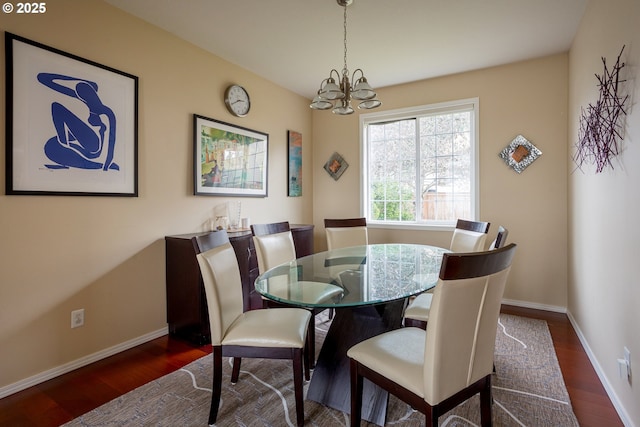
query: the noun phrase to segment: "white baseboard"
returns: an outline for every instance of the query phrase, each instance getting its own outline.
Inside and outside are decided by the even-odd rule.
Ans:
[[[566,307],[546,305],[534,303],[523,301],[503,299],[502,304],[534,309],[562,313],[567,313],[567,309]]]
[[[620,401],[615,391],[594,354],[590,348],[587,341],[574,318],[570,312],[567,312],[567,315],[592,365],[613,405],[621,419],[625,427],[636,427],[626,410]]]
[[[1,388],[0,389],[0,399],[46,381],[108,357],[168,334],[168,328],[166,327],[127,341],[76,360],[43,372],[33,376]]]

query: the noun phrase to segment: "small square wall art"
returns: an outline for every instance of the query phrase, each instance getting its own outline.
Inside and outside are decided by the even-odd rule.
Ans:
[[[327,172],[336,182],[348,167],[349,165],[345,159],[341,155],[336,152],[334,152],[325,164],[324,168]]]
[[[511,141],[511,143],[500,152],[500,156],[508,166],[512,168],[515,172],[520,173],[536,160],[543,153],[522,135],[519,135]]]

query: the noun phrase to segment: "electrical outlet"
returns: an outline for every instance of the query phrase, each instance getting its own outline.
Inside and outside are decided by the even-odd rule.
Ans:
[[[627,375],[627,379],[631,379],[631,367],[630,352],[628,348],[626,347],[624,347],[624,357],[626,364]]]
[[[621,379],[626,379],[631,382],[631,369],[630,352],[627,347],[623,347],[624,359],[617,359],[618,367],[619,371],[619,375]]]
[[[84,309],[79,309],[71,312],[71,328],[76,328],[84,325]]]
[[[626,379],[627,377],[627,365],[625,360],[623,359],[617,359],[619,375],[620,379]]]

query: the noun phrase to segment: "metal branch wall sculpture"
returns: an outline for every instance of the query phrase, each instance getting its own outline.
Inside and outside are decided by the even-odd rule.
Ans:
[[[594,105],[590,103],[587,109],[582,109],[580,119],[579,138],[573,159],[579,168],[585,163],[596,164],[596,173],[600,173],[608,164],[613,170],[612,158],[620,153],[621,148],[620,143],[623,138],[624,125],[623,118],[626,113],[624,107],[629,95],[622,97],[619,93],[619,85],[627,80],[620,80],[620,70],[626,65],[620,61],[624,49],[624,45],[611,72],[607,67],[606,59],[602,57],[604,72],[601,76],[596,75],[600,92],[598,102]]]

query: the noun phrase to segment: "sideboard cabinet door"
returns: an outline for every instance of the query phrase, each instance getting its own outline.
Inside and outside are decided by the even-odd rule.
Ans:
[[[167,319],[169,334],[180,337],[199,345],[210,343],[210,335],[209,322],[205,295],[199,268],[191,239],[195,234],[165,237],[166,255],[166,291]]]

